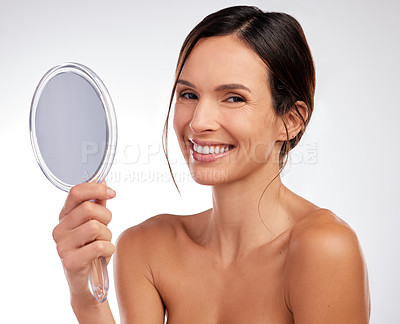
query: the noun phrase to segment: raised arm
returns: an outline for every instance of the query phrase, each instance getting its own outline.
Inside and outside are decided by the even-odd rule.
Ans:
[[[321,214],[312,226],[306,224],[298,230],[294,232],[288,255],[287,272],[287,304],[293,315],[295,324],[343,324],[347,323],[356,324],[369,324],[370,306],[367,272],[358,240],[353,230],[346,224],[328,213]]]

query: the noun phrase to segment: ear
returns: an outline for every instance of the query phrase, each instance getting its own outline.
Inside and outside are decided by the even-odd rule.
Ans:
[[[290,111],[281,117],[282,121],[278,136],[278,141],[286,141],[289,137],[289,140],[294,138],[304,127],[304,121],[306,121],[308,117],[308,112],[307,105],[302,101],[296,101],[296,102]]]

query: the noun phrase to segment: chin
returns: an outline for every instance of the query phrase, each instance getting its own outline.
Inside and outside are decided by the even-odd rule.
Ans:
[[[225,170],[212,170],[208,169],[210,170],[190,170],[192,178],[193,178],[196,183],[203,185],[207,185],[212,186],[217,185],[224,184],[229,182],[229,173]]]

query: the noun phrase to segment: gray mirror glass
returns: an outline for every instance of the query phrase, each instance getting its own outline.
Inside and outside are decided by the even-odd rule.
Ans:
[[[106,118],[101,100],[90,84],[80,76],[71,72],[65,72],[54,77],[48,82],[39,99],[35,120],[37,141],[39,150],[44,162],[55,177],[67,184],[73,185],[87,181],[98,171],[104,158],[107,135]]]

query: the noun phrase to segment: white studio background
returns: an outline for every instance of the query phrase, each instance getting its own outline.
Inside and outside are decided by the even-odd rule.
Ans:
[[[115,216],[110,226],[116,239],[123,230],[159,213],[193,213],[211,206],[209,190],[194,183],[190,179],[171,132],[170,146],[172,166],[183,194],[181,199],[171,183],[161,148],[161,135],[179,49],[187,33],[208,13],[240,2],[215,0],[190,1],[110,1],[0,0],[0,90],[1,204],[0,323],[77,323],[69,304],[69,292],[51,234],[66,196],[47,181],[36,163],[30,144],[28,126],[30,103],[35,88],[40,78],[50,68],[64,61],[80,62],[92,68],[105,82],[113,99],[118,118],[119,140],[116,161],[108,178],[108,184],[117,191],[117,197],[107,205]],[[330,209],[356,229],[369,269],[372,304],[372,323],[398,323],[398,302],[400,263],[399,253],[400,239],[397,207],[400,177],[399,130],[400,114],[398,101],[400,65],[398,2],[385,0],[320,1],[316,0],[271,1],[248,1],[266,11],[284,11],[296,17],[303,26],[315,59],[317,71],[317,89],[314,114],[305,137],[292,155],[292,162],[285,171],[284,181],[291,189],[320,206]],[[112,287],[109,300],[117,322],[119,318],[115,295]],[[112,266],[108,268],[112,279]]]

